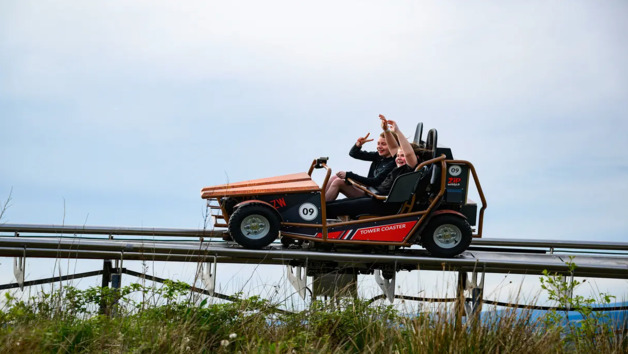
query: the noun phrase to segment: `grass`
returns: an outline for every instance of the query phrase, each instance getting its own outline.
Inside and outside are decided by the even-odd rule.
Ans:
[[[355,299],[347,299],[332,303],[312,302],[307,309],[296,312],[277,311],[277,305],[259,297],[242,298],[233,302],[218,303],[189,291],[189,285],[179,282],[167,282],[163,287],[155,288],[132,284],[117,291],[97,287],[81,290],[71,287],[21,300],[7,293],[0,311],[0,352],[63,352],[154,353],[204,352],[307,353],[331,352],[338,353],[549,353],[578,352],[623,353],[628,351],[626,332],[616,333],[603,323],[591,321],[587,331],[573,332],[559,321],[549,317],[533,320],[529,312],[506,311],[483,313],[482,320],[457,321],[447,308],[433,304],[431,311],[410,316],[401,314],[391,306],[378,305]],[[106,305],[107,311],[101,311],[101,304]]]
[[[546,316],[534,319],[531,311],[484,311],[481,318],[459,319],[449,307],[433,304],[423,307],[431,310],[410,316],[401,314],[391,306],[373,304],[357,299],[345,299],[335,302],[312,302],[307,309],[295,312],[277,311],[281,305],[259,297],[240,298],[235,301],[218,303],[190,291],[189,285],[181,282],[166,282],[163,287],[155,288],[132,284],[117,290],[97,287],[80,290],[70,286],[48,293],[42,292],[25,300],[17,298],[7,292],[0,308],[0,353],[65,352],[147,353],[229,352],[250,353],[497,353],[628,353],[627,331],[625,327],[619,330],[609,325],[604,316],[595,315],[591,310],[592,299],[565,297],[579,282],[566,282],[564,278],[546,273],[541,285],[557,303],[577,310],[585,318],[579,325],[565,321],[559,312],[549,311]],[[10,195],[0,208],[0,221],[11,201]],[[610,301],[608,295],[602,294],[606,303]]]

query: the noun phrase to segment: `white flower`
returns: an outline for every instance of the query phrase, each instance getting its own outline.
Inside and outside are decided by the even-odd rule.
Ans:
[[[232,333],[229,335],[229,339],[234,339],[238,336],[237,335],[236,333]]]
[[[229,343],[229,340],[225,340],[227,339],[223,340],[220,342],[221,346],[225,347],[229,345],[230,341]]]

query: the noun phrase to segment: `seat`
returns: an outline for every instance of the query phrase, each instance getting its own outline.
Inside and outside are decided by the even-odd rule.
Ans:
[[[426,166],[419,170],[400,175],[394,182],[388,195],[384,196],[368,193],[372,198],[380,200],[383,206],[382,210],[387,209],[389,210],[383,214],[378,213],[360,214],[355,215],[357,219],[371,218],[380,215],[392,215],[407,212],[411,210],[417,200],[424,200],[423,195],[428,195],[427,188],[430,184],[433,169],[433,165]]]
[[[431,174],[427,171],[431,170],[431,166],[429,167],[425,166],[420,170],[404,174],[400,176],[394,181],[390,191],[384,202],[387,203],[403,203],[408,201],[421,189],[425,189],[430,179],[427,177]]]

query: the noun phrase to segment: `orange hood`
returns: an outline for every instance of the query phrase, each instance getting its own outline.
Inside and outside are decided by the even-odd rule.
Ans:
[[[251,196],[263,194],[289,193],[315,191],[319,191],[320,187],[316,184],[306,172],[280,176],[219,185],[216,186],[206,187],[201,190],[201,197],[204,199],[225,197],[232,196]]]

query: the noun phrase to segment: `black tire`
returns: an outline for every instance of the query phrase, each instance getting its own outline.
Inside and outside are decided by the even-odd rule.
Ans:
[[[224,198],[222,201],[223,204],[222,205],[225,210],[227,213],[227,215],[231,215],[233,212],[234,207],[240,202],[237,199],[229,197],[230,198]]]
[[[472,231],[470,226],[466,219],[460,216],[448,214],[449,215],[439,215],[430,220],[426,228],[422,233],[421,240],[422,246],[432,255],[438,257],[453,257],[465,251],[471,243],[472,237]]]
[[[270,244],[278,237],[280,224],[280,220],[277,214],[271,207],[260,204],[246,204],[235,209],[229,220],[228,228],[231,235],[236,242],[245,248],[256,249],[262,248]]]

